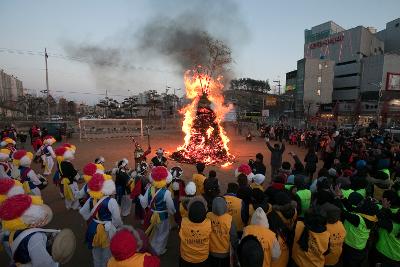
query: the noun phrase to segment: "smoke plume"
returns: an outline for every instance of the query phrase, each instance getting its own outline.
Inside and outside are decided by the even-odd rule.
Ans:
[[[70,57],[86,58],[97,83],[97,87],[122,88],[132,84],[139,75],[143,79],[147,74],[150,79],[156,79],[154,72],[163,75],[175,75],[181,79],[184,71],[200,64],[206,66],[212,63],[213,56],[210,52],[210,44],[222,47],[235,54],[235,50],[241,47],[248,38],[248,33],[235,0],[205,0],[187,1],[183,0],[169,1],[149,1],[149,7],[154,16],[149,18],[143,25],[130,25],[125,30],[105,39],[102,44],[94,44],[65,42],[64,48]],[[219,72],[225,76],[230,76],[229,64],[220,64],[223,65]]]

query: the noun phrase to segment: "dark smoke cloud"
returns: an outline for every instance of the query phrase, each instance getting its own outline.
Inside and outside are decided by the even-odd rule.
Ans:
[[[166,69],[165,64],[171,71],[178,71],[181,77],[182,72],[199,64],[207,64],[209,60],[205,40],[219,40],[232,49],[233,58],[236,50],[248,40],[248,32],[235,0],[201,0],[187,1],[183,0],[167,1],[149,1],[150,7],[155,16],[146,21],[143,26],[129,26],[123,31],[107,39],[102,44],[75,44],[67,41],[64,46],[65,50],[70,56],[89,59],[89,65],[99,87],[125,87],[120,76],[125,74],[131,78],[135,75],[134,66],[141,66],[155,62],[164,61],[164,67],[154,69]],[[115,66],[123,68],[118,69],[118,76],[113,73]],[[224,76],[230,76],[227,71]],[[115,76],[119,78],[117,82]]]

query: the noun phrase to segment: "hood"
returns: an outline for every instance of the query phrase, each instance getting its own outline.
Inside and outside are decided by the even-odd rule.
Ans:
[[[214,199],[212,205],[212,212],[217,215],[220,216],[226,213],[227,211],[227,204],[224,198],[222,197],[218,197]]]
[[[197,196],[192,198],[189,202],[188,207],[188,217],[192,222],[196,223],[200,223],[204,221],[206,217],[207,211],[207,203],[205,199],[201,196]]]
[[[257,208],[252,217],[251,220],[250,224],[253,225],[258,225],[263,226],[267,228],[269,228],[269,224],[268,219],[264,211],[260,206],[259,208]]]

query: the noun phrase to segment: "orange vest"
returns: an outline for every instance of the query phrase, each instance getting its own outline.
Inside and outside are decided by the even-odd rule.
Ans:
[[[271,266],[272,267],[285,267],[288,265],[289,257],[289,249],[284,239],[283,239],[279,234],[277,239],[279,243],[281,251],[281,254],[278,260],[276,261],[272,261]]]
[[[325,258],[323,254],[328,250],[329,242],[330,233],[327,231],[320,233],[315,233],[309,230],[309,238],[308,247],[309,245],[308,251],[303,251],[299,246],[298,242],[302,233],[304,229],[304,224],[302,221],[298,221],[296,225],[294,241],[292,253],[292,257],[296,264],[300,267],[323,267],[325,262]]]
[[[269,267],[271,266],[272,258],[271,252],[273,245],[274,240],[276,240],[275,234],[270,230],[267,228],[263,226],[257,225],[250,225],[246,227],[245,227],[243,231],[243,237],[250,235],[251,235],[255,236],[260,243],[262,247],[264,252],[264,256],[263,267]]]
[[[179,206],[179,211],[182,218],[185,217],[189,216],[188,215],[188,212],[184,207],[182,203],[182,201]]]
[[[271,267],[285,267],[288,265],[289,257],[289,248],[286,242],[282,237],[283,236],[278,235],[278,240],[280,247],[281,251],[281,255],[277,261],[272,262]],[[290,219],[285,218],[281,212],[279,211],[275,211],[285,225],[287,227],[291,230],[293,230],[294,225],[297,218],[297,213],[295,208],[295,213],[293,217]]]
[[[332,265],[332,266],[337,264],[342,253],[342,248],[346,234],[346,231],[341,221],[339,221],[333,224],[327,224],[327,230],[330,234],[329,246],[330,250],[328,255],[325,256],[325,265]]]
[[[250,184],[251,189],[258,189],[262,191],[264,191],[264,189],[262,185],[259,185],[255,183],[251,183],[253,184]]]
[[[230,231],[232,223],[232,216],[227,213],[223,214],[224,215],[218,216],[210,211],[207,215],[211,222],[212,231],[210,237],[210,252],[215,253],[228,253],[230,250]]]
[[[295,223],[297,219],[297,209],[294,209],[295,212],[293,217],[290,219],[288,219],[285,217],[283,215],[280,211],[275,211],[278,215],[282,221],[285,225],[287,227],[292,231],[294,229]]]
[[[192,179],[196,186],[196,195],[200,195],[204,194],[204,182],[206,178],[204,175],[200,174],[193,174]]]
[[[180,254],[183,259],[188,262],[193,263],[199,263],[203,262],[208,259],[209,253],[210,235],[212,230],[210,221],[207,217],[202,223],[194,223],[190,221],[187,217],[182,219],[181,228],[179,232],[180,242]]]
[[[131,257],[127,259],[122,261],[118,261],[113,257],[111,257],[107,264],[107,267],[133,267],[131,266],[140,267],[144,267],[144,260],[145,256],[150,256],[150,254],[148,253],[143,253],[145,254],[140,253],[136,253]]]
[[[232,217],[234,224],[235,222],[236,229],[238,232],[243,231],[244,225],[241,217],[242,201],[241,199],[236,197],[237,196],[225,195],[224,197],[227,203],[227,206],[228,212]]]

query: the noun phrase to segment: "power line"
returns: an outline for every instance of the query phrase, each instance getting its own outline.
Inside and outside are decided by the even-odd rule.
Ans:
[[[133,70],[164,73],[173,73],[171,74],[179,73],[179,71],[166,70],[162,69],[148,67],[136,66],[129,64],[117,63],[113,63],[109,62],[100,64],[93,60],[87,57],[76,57],[53,53],[47,53],[48,57],[80,62],[100,66],[98,67],[120,68],[118,69]],[[0,48],[0,53],[5,53],[21,55],[38,56],[44,56],[44,52],[29,50],[24,50],[8,48]]]

